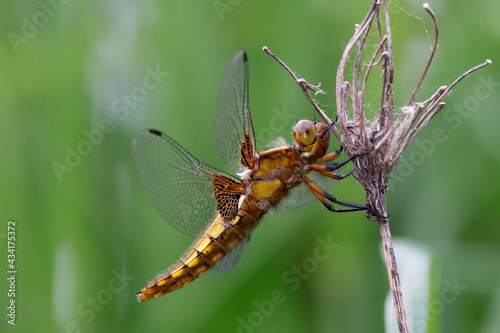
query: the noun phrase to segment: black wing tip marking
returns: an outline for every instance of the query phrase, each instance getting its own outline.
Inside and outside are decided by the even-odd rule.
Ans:
[[[243,60],[244,62],[248,62],[248,57],[246,51],[243,50],[241,51],[243,56]]]
[[[160,137],[162,136],[162,132],[159,131],[154,129],[149,129],[148,132],[152,134]]]

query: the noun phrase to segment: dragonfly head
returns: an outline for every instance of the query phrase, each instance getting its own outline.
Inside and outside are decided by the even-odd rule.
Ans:
[[[309,146],[315,142],[316,138],[316,128],[315,123],[309,120],[300,120],[293,126],[293,135],[296,141],[301,145],[305,146]]]

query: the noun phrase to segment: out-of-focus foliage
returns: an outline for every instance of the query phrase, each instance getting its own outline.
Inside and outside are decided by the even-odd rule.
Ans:
[[[310,83],[320,82],[329,95],[316,97],[332,116],[335,112],[334,83],[338,59],[354,28],[370,5],[369,1],[167,1],[4,1],[0,6],[0,151],[0,257],[1,331],[14,330],[7,322],[7,221],[16,220],[16,327],[19,331],[56,332],[276,332],[383,332],[384,300],[388,287],[385,268],[380,255],[377,224],[367,222],[362,213],[332,214],[315,202],[290,213],[270,213],[255,232],[244,256],[231,274],[220,276],[207,274],[178,292],[140,304],[133,294],[178,258],[193,241],[172,228],[159,216],[141,183],[129,146],[135,134],[147,127],[168,133],[203,162],[227,170],[210,141],[220,80],[229,61],[239,48],[248,51],[250,62],[250,101],[259,148],[281,135],[290,140],[290,128],[298,118],[317,118],[293,81],[280,66],[260,50],[265,44]],[[435,61],[419,95],[422,99],[472,66],[491,58],[494,64],[473,75],[455,89],[445,109],[412,144],[397,167],[388,197],[393,236],[419,243],[434,259],[435,270],[430,310],[414,318],[446,332],[496,332],[500,327],[498,318],[500,299],[500,222],[498,204],[500,200],[498,139],[500,72],[494,58],[500,53],[498,14],[500,3],[445,0],[430,4],[438,16],[442,37]],[[417,1],[392,1],[392,23],[396,62],[395,97],[405,102],[427,58],[432,41],[432,24]],[[331,192],[343,200],[363,203],[363,191],[353,178],[340,181]],[[366,101],[376,107],[378,99]]]

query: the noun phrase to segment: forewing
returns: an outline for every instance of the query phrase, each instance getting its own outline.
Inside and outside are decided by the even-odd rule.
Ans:
[[[216,115],[213,132],[213,139],[217,150],[235,172],[241,171],[242,167],[252,168],[256,149],[254,132],[249,108],[248,85],[248,60],[245,51],[239,51],[234,57],[228,67],[221,85],[219,95]]]
[[[215,264],[211,269],[211,272],[216,275],[221,274],[229,273],[234,267],[247,247],[250,237],[250,235],[244,239],[228,253],[218,261]]]
[[[238,189],[241,185],[239,180],[223,172],[202,163],[195,158],[170,137],[156,130],[147,130],[142,132],[134,139],[132,144],[135,157],[140,173],[141,178],[161,215],[174,227],[184,233],[196,237],[200,236],[205,229],[213,220],[217,214],[217,208],[222,210],[228,219],[235,215],[237,210],[237,204],[240,194],[235,191],[227,194],[224,190],[223,184],[231,184],[233,189]]]

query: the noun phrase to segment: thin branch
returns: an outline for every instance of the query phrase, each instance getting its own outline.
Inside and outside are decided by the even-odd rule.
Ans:
[[[403,301],[402,289],[397,269],[396,260],[392,244],[392,238],[388,221],[379,221],[379,229],[383,246],[384,259],[386,263],[387,272],[389,277],[390,287],[393,297],[399,332],[409,333],[408,323],[406,318],[406,314]]]
[[[405,105],[408,106],[412,104],[418,91],[420,88],[426,76],[432,62],[438,46],[439,34],[437,19],[434,13],[430,7],[428,3],[423,3],[423,7],[430,15],[433,21],[435,34],[434,41],[433,45],[431,49],[431,53],[427,61],[426,65],[422,74],[418,81],[416,86]]]
[[[345,95],[347,91],[346,82],[339,79],[344,77],[344,71],[347,65],[349,58],[349,54],[352,50],[354,46],[362,37],[371,26],[374,17],[378,7],[378,3],[374,1],[371,8],[368,12],[362,23],[358,25],[354,34],[351,38],[344,50],[339,63],[337,74],[336,88],[337,106],[340,126],[344,126],[347,122],[348,108],[345,102]],[[357,91],[355,86],[351,91]],[[341,139],[336,133],[337,139]],[[338,112],[341,110],[347,112]]]
[[[489,59],[487,59],[482,63],[473,67],[467,71],[465,72],[457,78],[447,87],[445,89],[441,94],[438,94],[436,99],[432,101],[428,108],[429,109],[424,112],[424,117],[429,112],[431,112],[434,107],[441,102],[452,89],[462,80],[466,77],[470,75],[474,72],[486,66],[491,64],[493,62]]]
[[[408,137],[407,141],[411,142],[421,129],[426,126],[429,121],[442,109],[442,106],[440,107],[442,101],[451,90],[457,84],[466,77],[478,70],[492,63],[493,62],[488,59],[482,63],[478,65],[473,67],[461,75],[456,79],[447,87],[440,87],[435,95],[434,93],[435,98],[430,103],[425,110],[422,116],[413,129]]]
[[[386,61],[382,67],[384,77],[383,80],[383,94],[385,98],[385,107],[382,107],[380,111],[381,119],[381,126],[384,128],[390,128],[393,122],[394,114],[393,84],[394,72],[394,57],[392,45],[392,33],[387,3],[386,0],[382,1],[385,21],[384,23],[387,40],[385,48],[385,52],[387,55],[384,59]],[[380,20],[379,18],[378,23],[379,36],[382,36],[382,29],[380,25]]]
[[[324,94],[325,92],[319,88],[321,84],[316,86],[309,83],[303,79],[299,79],[295,74],[282,60],[269,50],[268,46],[264,46],[262,49],[270,56],[274,59],[292,76],[294,80],[298,85],[308,101],[310,102],[313,107],[323,119],[337,137],[338,133],[336,128],[331,125],[333,122],[311,97],[308,92],[310,90],[314,91],[316,95],[317,93]]]

